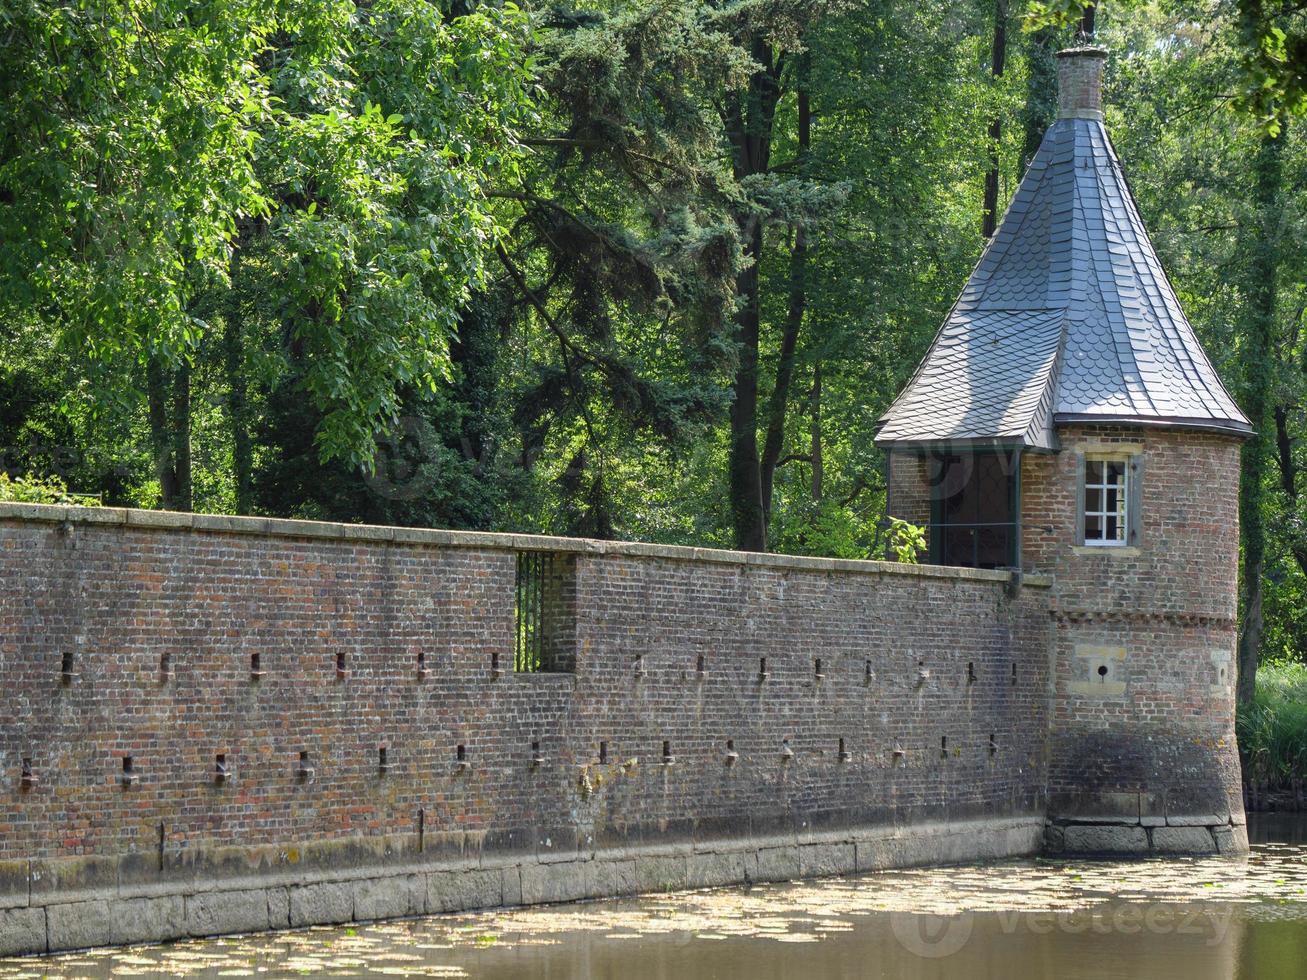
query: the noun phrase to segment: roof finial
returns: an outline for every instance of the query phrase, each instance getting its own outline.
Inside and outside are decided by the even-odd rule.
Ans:
[[[1101,100],[1101,79],[1107,52],[1104,48],[1093,46],[1084,46],[1058,51],[1058,118],[1102,119]]]

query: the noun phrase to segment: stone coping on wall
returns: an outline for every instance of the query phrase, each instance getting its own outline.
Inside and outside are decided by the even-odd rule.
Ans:
[[[109,525],[155,530],[189,530],[252,536],[318,539],[436,547],[565,552],[594,556],[625,556],[808,571],[885,575],[1012,584],[1016,572],[891,562],[788,555],[674,545],[523,534],[464,531],[237,516],[108,507],[90,507],[0,502],[0,519],[95,525]],[[1027,573],[1018,577],[1021,585],[1039,588],[1051,588],[1052,576]]]

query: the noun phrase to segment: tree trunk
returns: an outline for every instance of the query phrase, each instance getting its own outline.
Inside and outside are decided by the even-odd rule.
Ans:
[[[146,365],[147,396],[151,446],[155,469],[160,485],[162,508],[169,510],[178,510],[178,480],[175,459],[176,448],[169,417],[168,377],[159,355],[151,355]]]
[[[1022,114],[1024,133],[1021,168],[1023,173],[1037,152],[1050,122],[1056,116],[1056,94],[1057,82],[1056,51],[1058,43],[1056,33],[1048,27],[1029,34],[1026,39],[1027,80],[1025,102]]]
[[[1291,511],[1296,510],[1297,493],[1296,488],[1297,468],[1292,456],[1292,442],[1288,428],[1288,407],[1280,403],[1273,408],[1275,423],[1276,443],[1281,484],[1282,489],[1286,496]]]
[[[252,441],[249,430],[248,385],[245,370],[244,346],[245,338],[243,314],[240,303],[239,281],[242,242],[238,241],[232,257],[230,279],[231,287],[223,336],[224,367],[227,383],[227,417],[232,439],[236,513],[247,514],[252,513],[252,476],[253,456]]]
[[[257,235],[267,231],[263,219],[246,218],[238,221],[238,231],[229,269],[230,295],[226,313],[227,321],[223,336],[224,369],[227,375],[228,395],[228,417],[233,443],[233,463],[237,513],[248,514],[253,512],[253,440],[250,433],[251,424],[248,380],[246,374],[245,346],[246,338],[244,310],[241,303],[243,293],[242,266],[245,253]]]
[[[814,503],[819,503],[823,497],[824,466],[822,453],[823,439],[821,411],[822,385],[822,366],[819,358],[814,364],[814,375],[810,401],[810,445],[811,467],[811,498]]]
[[[767,548],[766,509],[763,502],[761,466],[758,451],[758,375],[760,327],[759,268],[763,257],[764,235],[761,222],[756,214],[741,217],[741,234],[749,264],[738,276],[736,286],[740,307],[737,317],[738,362],[730,411],[729,492],[737,548],[761,552]],[[726,129],[732,145],[734,173],[737,178],[768,173],[772,126],[779,93],[779,66],[768,44],[760,40],[753,43],[752,52],[761,69],[753,74],[743,100],[737,99],[726,115]]]
[[[146,386],[151,448],[160,485],[162,509],[186,511],[192,509],[191,459],[191,443],[190,366],[184,362],[174,371],[169,372],[158,355],[151,355],[146,364]]]
[[[762,502],[762,485],[757,438],[758,376],[760,315],[758,291],[758,267],[763,245],[763,233],[760,221],[754,220],[746,238],[746,254],[751,264],[737,277],[737,290],[742,304],[738,317],[739,355],[730,414],[731,437],[729,469],[731,503],[735,528],[736,545],[740,550],[765,551],[767,547],[766,518]]]
[[[1238,696],[1241,703],[1251,702],[1255,689],[1255,673],[1259,660],[1264,623],[1262,582],[1265,571],[1266,536],[1264,515],[1268,458],[1271,454],[1271,438],[1268,432],[1278,272],[1278,204],[1282,182],[1282,151],[1285,139],[1284,130],[1276,137],[1264,132],[1254,163],[1254,199],[1257,221],[1247,250],[1250,258],[1246,288],[1248,299],[1247,328],[1241,355],[1245,378],[1244,408],[1256,433],[1245,445],[1242,452],[1240,514],[1243,555],[1242,620],[1238,644]]]
[[[997,226],[1000,171],[1000,143],[1002,132],[1001,118],[996,115],[991,121],[988,132],[989,146],[989,168],[985,177],[984,195],[982,211],[982,234],[987,239],[993,236]],[[1006,37],[1008,14],[1008,0],[995,0],[994,27],[991,54],[991,75],[996,80],[1001,79],[1004,73],[1007,43]]]
[[[175,506],[169,509],[188,511],[193,510],[191,435],[191,366],[184,361],[178,368],[173,379],[171,433],[175,471],[176,489]]]
[[[1293,442],[1288,430],[1288,408],[1284,405],[1276,405],[1274,411],[1276,438],[1276,453],[1282,489],[1285,494],[1288,512],[1296,515],[1298,506],[1297,479],[1297,467],[1293,457]],[[1295,560],[1303,574],[1307,576],[1307,546],[1294,535],[1289,542]]]
[[[785,422],[789,396],[793,380],[797,343],[805,315],[807,302],[807,241],[805,228],[800,224],[794,232],[790,263],[788,311],[782,331],[775,382],[768,405],[767,428],[760,467],[761,491],[764,520],[769,526],[772,508],[775,471],[784,447]],[[800,87],[797,97],[798,127],[798,158],[801,165],[806,159],[811,139],[811,114],[807,87]]]
[[[1078,29],[1077,38],[1080,43],[1091,44],[1095,41],[1096,27],[1096,4],[1090,3],[1085,6]]]
[[[804,229],[796,229],[791,260],[791,290],[789,307],[782,331],[775,380],[768,406],[768,418],[760,468],[761,496],[765,521],[770,522],[775,471],[784,446],[785,419],[789,393],[792,385],[798,336],[802,325],[806,303],[806,288],[803,282],[806,266],[806,245]]]

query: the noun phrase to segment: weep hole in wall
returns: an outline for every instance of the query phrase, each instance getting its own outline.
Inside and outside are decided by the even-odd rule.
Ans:
[[[568,673],[576,670],[577,562],[574,554],[553,552],[519,552],[516,557],[515,601],[516,614],[514,671],[521,673]]]

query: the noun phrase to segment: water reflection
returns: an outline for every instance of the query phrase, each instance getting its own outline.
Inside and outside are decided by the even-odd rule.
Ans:
[[[912,980],[1005,980],[1015,977],[1176,980],[1258,980],[1307,977],[1307,819],[1277,818],[1254,823],[1255,852],[1247,861],[1207,860],[1114,863],[1034,861],[896,872],[864,877],[414,920],[410,921],[0,962],[0,977],[252,976],[585,977],[636,980],[706,980],[712,978],[868,977]]]
[[[1254,844],[1283,844],[1300,845],[1307,844],[1307,814],[1281,813],[1254,814],[1248,826],[1250,842]]]

